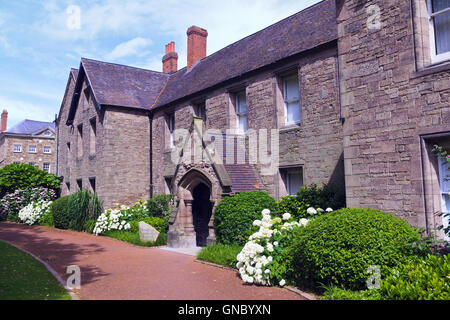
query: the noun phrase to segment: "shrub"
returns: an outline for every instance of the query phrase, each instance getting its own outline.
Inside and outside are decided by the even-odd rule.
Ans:
[[[294,229],[302,227],[310,223],[306,218],[296,222],[289,213],[284,213],[282,220],[280,217],[272,218],[268,209],[262,210],[262,220],[254,220],[253,225],[259,229],[249,237],[248,241],[237,257],[238,262],[236,266],[239,270],[240,276],[244,282],[265,285],[269,285],[278,284],[282,286],[286,283],[286,279],[290,281],[292,271],[288,262],[288,247],[292,240]]]
[[[69,229],[70,223],[70,218],[68,214],[68,204],[69,196],[66,196],[59,198],[53,202],[50,206],[50,210],[51,214],[53,217],[54,226],[57,228],[62,229]]]
[[[29,225],[33,225],[38,222],[43,215],[48,211],[49,211],[49,207],[51,204],[51,202],[41,201],[37,202],[33,202],[21,209],[18,215],[22,222]]]
[[[140,221],[142,221],[150,225],[160,232],[168,233],[167,232],[169,227],[167,219],[158,217],[147,217],[140,219],[131,221],[130,224],[131,228],[129,229],[133,232],[137,232],[140,230],[139,229],[138,225]]]
[[[0,201],[0,216],[4,218],[10,215],[17,215],[21,209],[33,202],[44,201],[52,201],[56,199],[56,194],[54,190],[40,187],[38,188],[29,188],[17,190],[12,193],[6,194]]]
[[[169,194],[161,194],[155,196],[147,201],[146,206],[148,210],[148,214],[149,216],[158,217],[166,217],[170,216],[171,212],[171,204],[173,200],[173,195]]]
[[[277,204],[277,210],[280,215],[287,212],[294,216],[297,219],[308,218],[311,216],[306,212],[309,207],[326,209],[331,208],[335,210],[345,207],[345,197],[342,193],[338,192],[328,185],[324,185],[320,187],[314,184],[309,186],[302,186],[296,195],[283,197]]]
[[[254,191],[248,192],[239,193],[233,196],[224,198],[215,209],[214,216],[214,225],[216,232],[217,243],[232,244],[234,243],[244,245],[248,237],[251,233],[252,225],[253,221],[259,218],[263,209],[268,209],[275,212],[276,201],[269,195],[265,192],[261,191]]]
[[[368,277],[366,272],[369,266],[374,265],[380,266],[382,276],[386,275],[387,267],[394,267],[406,262],[407,256],[404,248],[406,244],[420,239],[419,233],[410,226],[403,220],[390,214],[371,209],[342,209],[319,217],[312,221],[304,228],[297,231],[291,249],[293,267],[296,271],[297,282],[316,287],[320,284],[335,285],[348,289],[360,290],[364,288]]]
[[[59,192],[61,180],[55,175],[39,169],[37,166],[21,163],[19,164],[10,164],[0,169],[0,198],[9,193],[13,193],[17,190],[31,188],[44,188],[51,189],[57,192]]]
[[[358,291],[345,290],[335,287],[328,288],[325,293],[324,299],[339,300],[450,300],[450,282],[447,280],[450,273],[450,260],[448,256],[439,257],[431,255],[424,257],[417,257],[413,258],[407,263],[390,269],[385,279],[381,279],[380,289],[374,289]]]

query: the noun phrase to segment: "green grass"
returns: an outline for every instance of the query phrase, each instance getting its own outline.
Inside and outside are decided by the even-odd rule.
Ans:
[[[112,231],[107,231],[102,234],[102,235],[106,236],[122,241],[130,243],[135,245],[147,247],[158,246],[165,245],[167,242],[167,235],[164,233],[160,233],[159,237],[158,238],[155,242],[144,242],[140,240],[139,233],[137,232],[118,230],[110,230]]]
[[[197,259],[210,262],[224,266],[234,268],[236,268],[237,261],[236,257],[240,252],[242,250],[243,246],[235,244],[231,245],[218,244],[214,244],[209,246],[202,249],[197,255]]]
[[[28,254],[6,243],[0,241],[0,300],[71,300],[70,296],[64,288],[46,268],[43,264],[38,261]]]

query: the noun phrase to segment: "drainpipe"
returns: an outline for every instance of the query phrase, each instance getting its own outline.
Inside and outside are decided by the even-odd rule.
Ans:
[[[150,194],[150,198],[153,198],[153,113],[151,110],[148,114],[150,131],[149,134],[150,141],[149,144],[149,160],[150,166],[149,170],[150,174],[149,178],[150,178],[149,190]]]

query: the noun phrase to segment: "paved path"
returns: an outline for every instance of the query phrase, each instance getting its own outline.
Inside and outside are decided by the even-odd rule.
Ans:
[[[65,281],[70,274],[66,274],[67,266],[76,265],[81,268],[81,289],[74,291],[80,299],[135,300],[151,300],[155,299],[182,300],[280,300],[303,299],[303,297],[286,289],[275,287],[262,287],[243,285],[236,272],[196,262],[195,257],[156,248],[147,248],[135,246],[113,239],[105,237],[97,237],[93,235],[38,226],[31,227],[26,225],[4,222],[0,222],[0,239],[14,244],[32,253],[50,265],[61,277]]]

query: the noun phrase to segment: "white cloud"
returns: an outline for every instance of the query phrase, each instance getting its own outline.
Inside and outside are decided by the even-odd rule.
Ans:
[[[152,42],[150,40],[141,37],[137,37],[133,39],[126,42],[121,43],[114,48],[113,51],[106,55],[106,60],[114,60],[130,56],[139,56],[139,57],[147,55],[149,52],[148,48]]]

